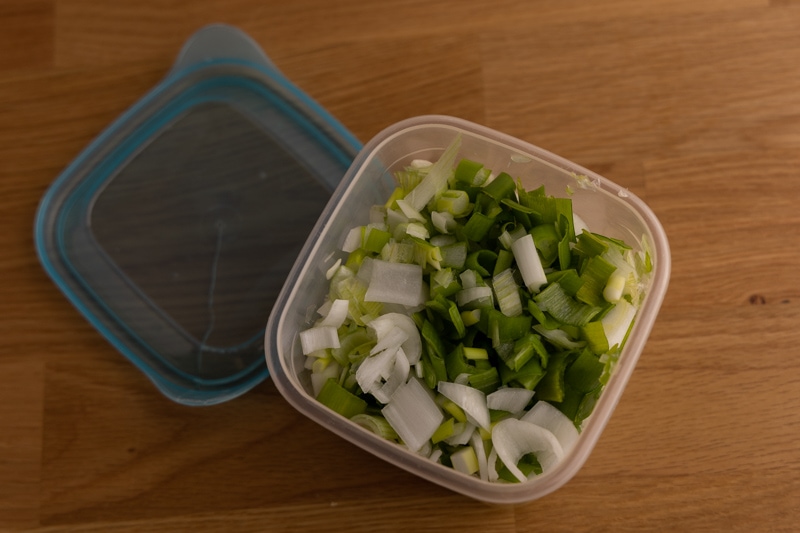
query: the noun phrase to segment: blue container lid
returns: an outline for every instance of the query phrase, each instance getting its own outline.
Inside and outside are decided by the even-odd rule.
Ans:
[[[167,397],[186,405],[210,405],[241,395],[268,376],[262,340],[270,311],[305,240],[361,145],[340,123],[284,77],[251,39],[233,26],[212,25],[198,31],[186,44],[168,75],[87,147],[54,182],[41,201],[35,221],[35,242],[43,267],[76,308],[129,360],[146,374]]]

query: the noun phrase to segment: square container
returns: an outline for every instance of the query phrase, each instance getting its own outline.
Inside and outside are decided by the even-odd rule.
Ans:
[[[670,271],[670,252],[666,236],[657,218],[641,200],[627,190],[588,170],[525,142],[464,120],[440,116],[422,116],[401,122],[384,130],[364,146],[326,207],[299,256],[275,305],[266,329],[265,350],[270,373],[280,393],[299,411],[326,428],[373,454],[423,478],[478,500],[496,503],[517,503],[539,498],[557,489],[574,476],[587,459],[621,396],[642,351],[666,292]],[[521,180],[527,190],[543,185],[550,196],[572,197],[574,209],[592,231],[623,240],[637,250],[646,242],[654,266],[635,323],[613,373],[592,414],[584,423],[577,442],[556,468],[525,483],[512,484],[488,483],[433,462],[379,437],[323,406],[313,396],[298,337],[300,331],[309,327],[328,290],[325,272],[344,254],[340,249],[349,228],[368,223],[370,206],[384,204],[395,187],[393,174],[415,159],[436,160],[459,133],[463,137],[459,157],[478,161],[496,172],[504,171]]]

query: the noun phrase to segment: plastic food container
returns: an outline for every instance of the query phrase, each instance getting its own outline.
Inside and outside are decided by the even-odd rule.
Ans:
[[[441,116],[424,116],[404,121],[385,129],[364,146],[333,195],[303,248],[276,302],[266,329],[265,350],[270,373],[281,394],[299,411],[324,427],[380,458],[430,481],[478,500],[496,503],[517,503],[539,498],[559,488],[577,473],[590,454],[622,394],[644,347],[667,289],[670,271],[670,252],[666,236],[657,218],[641,200],[627,190],[588,170],[525,142],[467,121]],[[504,171],[521,180],[527,189],[544,185],[548,194],[556,196],[571,195],[575,212],[584,220],[592,231],[623,240],[635,248],[648,243],[654,267],[643,303],[613,375],[597,403],[593,414],[585,421],[578,441],[557,467],[524,483],[506,484],[485,482],[428,460],[369,432],[318,403],[311,393],[310,377],[304,367],[304,357],[299,346],[298,333],[309,326],[328,289],[325,273],[343,253],[339,250],[349,228],[368,223],[370,206],[384,203],[395,187],[393,173],[416,159],[436,160],[459,132],[463,136],[460,156],[479,161],[496,172]]]

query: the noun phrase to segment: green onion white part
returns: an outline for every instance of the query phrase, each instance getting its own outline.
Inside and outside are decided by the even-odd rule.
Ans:
[[[492,410],[503,411],[514,414],[518,414],[523,412],[534,396],[535,392],[524,388],[510,387],[505,387],[497,390],[487,396],[487,407]]]
[[[511,248],[525,284],[531,292],[538,292],[542,285],[547,284],[547,279],[532,236],[529,233],[511,242]]]
[[[579,434],[572,421],[568,418],[560,411],[547,402],[538,402],[526,413],[519,420],[531,423],[550,431],[554,435],[565,452],[571,450],[578,438]]]
[[[444,419],[442,412],[431,396],[428,390],[416,379],[411,379],[406,383],[400,386],[393,394],[391,400],[381,411],[385,418],[396,432],[404,444],[412,451],[418,451],[426,444]]]
[[[490,429],[490,416],[484,393],[470,386],[451,382],[441,381],[438,384],[437,389],[441,394],[452,401],[462,409],[466,415],[469,422],[484,429]]]
[[[381,260],[375,260],[372,265],[372,269],[368,288],[364,297],[364,302],[394,303],[409,306],[415,306],[424,302],[423,291],[423,271],[419,265],[389,262]]]
[[[544,473],[554,468],[564,455],[564,451],[553,433],[532,423],[512,418],[499,421],[492,430],[492,442],[499,458],[519,481],[526,481],[527,477],[516,465],[525,454],[534,453]]]

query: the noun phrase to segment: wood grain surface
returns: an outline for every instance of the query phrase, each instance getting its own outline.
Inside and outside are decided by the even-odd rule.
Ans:
[[[82,532],[197,531],[477,531],[484,532],[599,531],[797,531],[800,523],[800,36],[800,0],[535,0],[455,1],[192,0],[103,2],[99,0],[1,0],[0,13],[0,531]],[[33,245],[33,215],[46,188],[83,147],[165,75],[185,39],[210,22],[228,22],[248,31],[285,74],[364,141],[398,119],[429,113],[456,115],[514,135],[601,173],[642,197],[662,221],[671,243],[673,264],[670,288],[652,335],[615,413],[584,468],[562,489],[535,502],[508,507],[477,503],[408,474],[352,446],[294,411],[269,380],[235,401],[207,408],[186,408],[168,400],[88,324],[55,287],[38,262]]]

